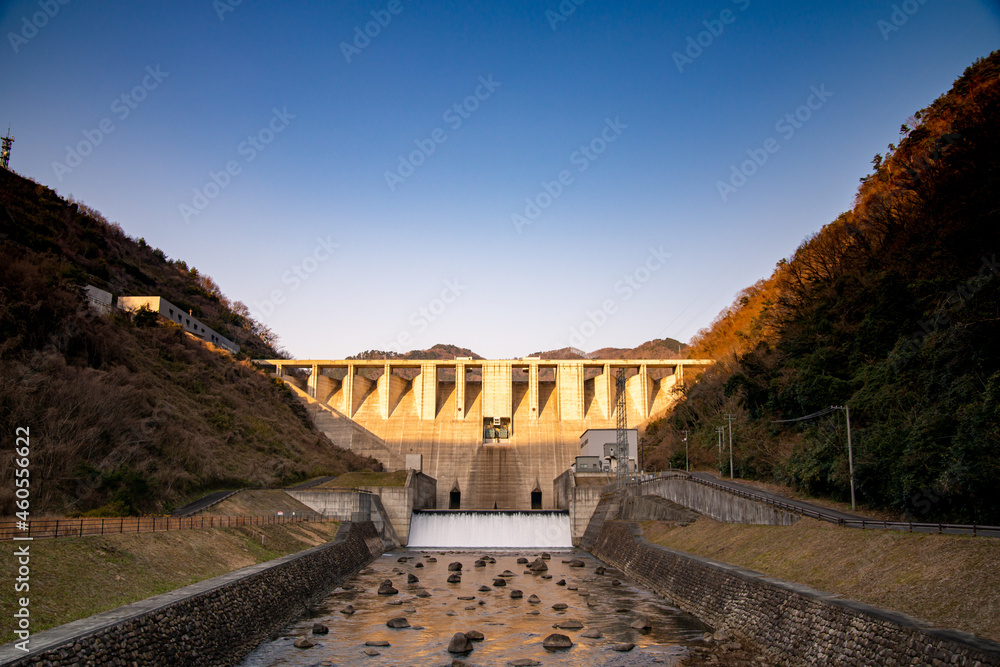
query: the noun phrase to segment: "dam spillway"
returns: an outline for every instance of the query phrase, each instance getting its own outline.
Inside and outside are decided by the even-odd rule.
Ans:
[[[411,515],[408,547],[413,548],[519,548],[523,547],[572,548],[572,540],[569,514],[565,511],[418,511]]]

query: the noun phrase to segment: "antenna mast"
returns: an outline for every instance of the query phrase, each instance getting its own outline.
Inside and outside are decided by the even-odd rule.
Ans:
[[[12,144],[15,139],[10,134],[10,125],[7,133],[4,137],[0,138],[0,142],[2,142],[2,149],[0,149],[0,168],[9,169],[9,162]]]

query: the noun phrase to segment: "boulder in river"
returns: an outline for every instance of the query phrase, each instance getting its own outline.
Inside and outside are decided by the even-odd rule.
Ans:
[[[521,599],[523,596],[523,592],[518,589],[514,589],[510,591],[510,598],[513,599]]]
[[[378,595],[386,596],[390,595],[394,595],[398,593],[398,590],[393,587],[391,580],[386,579],[380,586],[377,592]]]
[[[461,571],[463,566],[461,562],[453,562],[448,565],[448,570],[457,572]]]
[[[456,572],[448,576],[447,581],[449,583],[461,583],[461,575]]]
[[[407,579],[407,583],[410,584],[418,583],[419,582],[419,578],[412,574],[408,574]]]
[[[483,641],[485,638],[484,634],[480,631],[476,630],[472,630],[464,633],[469,641]]]
[[[389,619],[386,623],[387,627],[394,628],[406,628],[410,626],[408,620],[404,617],[396,617]]]
[[[651,629],[651,623],[649,618],[644,615],[640,615],[629,625],[633,629],[643,631],[647,631]]]
[[[464,633],[459,632],[454,634],[448,645],[447,650],[452,653],[469,653],[473,648],[472,643]]]
[[[558,649],[569,648],[573,646],[572,640],[566,635],[556,633],[552,633],[543,639],[543,647],[546,649]]]
[[[531,594],[528,599],[529,604],[538,604],[541,602],[540,598],[536,595],[535,594]]]
[[[312,628],[312,633],[315,635],[323,635],[328,634],[329,630],[327,626],[320,623],[315,623]]]
[[[296,648],[303,649],[313,648],[316,645],[308,639],[304,637],[300,637],[295,640],[293,644]]]

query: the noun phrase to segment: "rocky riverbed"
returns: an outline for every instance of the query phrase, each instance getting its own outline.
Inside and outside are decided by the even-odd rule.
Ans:
[[[706,635],[710,629],[586,553],[576,549],[544,552],[527,550],[461,551],[419,551],[397,550],[386,554],[333,592],[322,604],[254,652],[241,663],[242,667],[286,666],[290,667],[444,665],[560,665],[617,666],[703,664],[751,664],[739,646],[723,637],[721,643]]]

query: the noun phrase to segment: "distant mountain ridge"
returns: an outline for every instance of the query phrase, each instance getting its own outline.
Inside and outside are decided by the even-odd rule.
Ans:
[[[685,358],[688,346],[672,338],[650,340],[634,348],[619,348],[607,347],[588,353],[573,347],[534,353],[524,356],[537,357],[546,360],[607,359],[664,359]],[[425,350],[415,350],[402,354],[389,351],[375,350],[368,350],[346,358],[351,359],[450,360],[462,357],[469,357],[476,360],[481,360],[486,358],[469,349],[455,345],[439,343]]]

